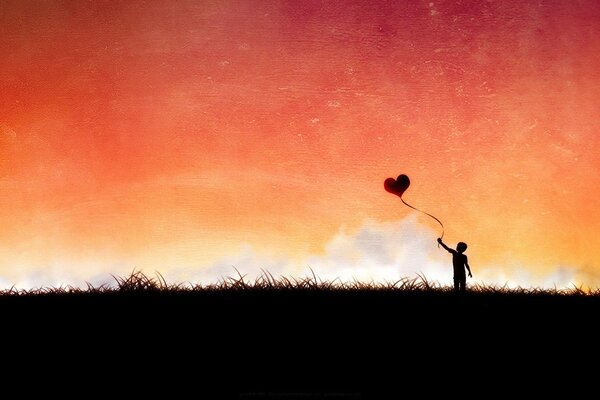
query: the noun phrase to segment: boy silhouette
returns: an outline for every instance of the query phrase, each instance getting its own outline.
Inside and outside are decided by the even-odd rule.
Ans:
[[[466,288],[465,266],[468,271],[468,275],[472,278],[472,276],[467,257],[464,252],[467,248],[467,244],[463,242],[459,242],[456,247],[456,250],[450,248],[443,243],[441,238],[436,239],[443,247],[445,249],[453,255],[453,266],[454,274],[453,278],[454,282],[454,288],[456,293],[464,292]]]

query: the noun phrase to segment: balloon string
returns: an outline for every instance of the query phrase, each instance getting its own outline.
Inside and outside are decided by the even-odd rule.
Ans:
[[[440,238],[443,239],[445,229],[442,223],[439,219],[434,216],[415,207],[407,203],[401,198],[401,201],[407,206],[415,210],[427,215],[435,220],[439,223],[442,228],[442,233]]]

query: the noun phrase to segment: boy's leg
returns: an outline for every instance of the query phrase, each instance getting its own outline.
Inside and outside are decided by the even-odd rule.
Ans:
[[[463,279],[465,280],[458,278],[457,280],[455,277],[454,282],[454,289],[456,293],[461,293],[465,291],[466,281],[466,279]]]

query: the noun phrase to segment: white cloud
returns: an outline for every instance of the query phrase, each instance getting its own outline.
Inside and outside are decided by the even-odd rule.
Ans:
[[[111,274],[117,277],[123,277],[129,275],[134,269],[122,263],[114,263],[109,265],[99,262],[80,262],[76,263],[55,261],[44,265],[34,266],[22,263],[19,267],[8,269],[4,269],[0,277],[0,289],[8,289],[14,286],[16,289],[27,289],[47,287],[66,287],[70,286],[75,287],[86,288],[88,283],[96,287],[103,285],[113,286],[117,283]],[[77,268],[67,266],[77,265]]]
[[[410,216],[400,221],[386,222],[366,221],[360,229],[350,232],[342,228],[328,243],[323,254],[309,256],[299,261],[276,259],[261,255],[250,246],[244,246],[237,255],[226,257],[220,261],[209,266],[191,271],[188,280],[192,282],[213,283],[224,277],[236,276],[235,267],[251,281],[266,270],[276,277],[283,276],[300,278],[312,275],[312,270],[322,280],[333,280],[337,278],[343,281],[358,281],[394,282],[403,278],[415,278],[421,275],[444,286],[452,285],[452,260],[450,254],[436,246],[436,232],[419,224],[414,216]],[[470,263],[475,279],[468,279],[467,286],[475,284],[520,287],[564,288],[573,286],[576,281],[577,269],[566,266],[558,266],[551,271],[539,272],[545,270],[534,266],[526,266],[513,262],[511,266],[505,262],[494,265],[482,265],[477,263],[476,257],[470,257]],[[184,274],[174,272],[173,277],[182,278]]]
[[[415,278],[420,274],[447,287],[452,284],[452,264],[451,255],[436,246],[436,232],[418,223],[414,215],[396,222],[380,222],[368,220],[358,230],[352,231],[342,228],[327,244],[321,254],[313,254],[300,259],[289,259],[275,253],[274,249],[257,249],[243,244],[237,252],[223,257],[208,265],[183,265],[178,262],[176,267],[167,267],[158,269],[170,284],[183,282],[208,284],[215,283],[224,278],[237,276],[236,267],[250,282],[266,271],[277,277],[282,276],[300,278],[312,276],[312,271],[323,280],[364,281],[393,282],[403,278]],[[25,288],[72,285],[85,288],[87,282],[97,285],[104,284],[115,285],[112,275],[123,277],[132,272],[133,267],[124,262],[70,262],[64,261],[36,267],[23,265],[18,268],[5,269],[0,276],[0,285],[4,288]],[[580,275],[578,269],[567,266],[558,266],[551,271],[532,265],[525,266],[513,261],[499,260],[496,264],[484,265],[478,263],[474,245],[467,252],[475,279],[468,279],[467,286],[478,283],[486,285],[556,288],[572,287]],[[152,277],[156,271],[139,264],[135,266]],[[454,242],[448,239],[448,244],[453,246]],[[77,268],[67,267],[77,264]]]
[[[410,217],[398,222],[386,223],[368,221],[356,232],[347,232],[343,227],[327,244],[323,254],[311,255],[299,260],[292,260],[264,254],[248,245],[242,246],[237,254],[225,257],[209,266],[172,270],[165,273],[168,281],[179,281],[214,283],[224,278],[237,276],[235,268],[250,281],[267,271],[276,277],[283,276],[300,278],[312,275],[313,271],[322,280],[333,280],[337,278],[343,281],[351,281],[355,279],[360,281],[393,282],[405,277],[415,277],[419,274],[425,275],[428,279],[448,283],[452,280],[451,260],[448,253],[437,250],[434,233],[426,230],[416,222],[416,218]]]
[[[358,231],[350,233],[342,231],[335,235],[326,247],[325,254],[308,258],[306,262],[313,268],[318,275],[325,279],[333,279],[337,277],[343,280],[380,281],[395,281],[405,277],[414,277],[418,274],[422,274],[433,280],[451,279],[451,270],[447,261],[441,258],[436,252],[435,233],[427,231],[418,224],[413,216],[396,223],[380,223],[373,221],[367,221]]]

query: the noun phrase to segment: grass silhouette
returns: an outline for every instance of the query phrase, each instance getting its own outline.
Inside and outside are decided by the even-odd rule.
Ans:
[[[304,277],[276,277],[266,271],[253,280],[236,270],[237,275],[224,278],[214,284],[170,283],[161,275],[150,276],[141,271],[134,271],[126,277],[115,277],[112,285],[23,289],[11,288],[0,292],[0,309],[6,346],[16,354],[7,361],[24,359],[28,375],[32,365],[38,367],[37,378],[52,373],[60,379],[73,376],[85,386],[113,389],[111,382],[130,382],[127,391],[132,394],[163,392],[171,397],[179,391],[228,393],[228,398],[252,397],[277,398],[276,393],[350,394],[352,398],[384,398],[376,392],[405,390],[407,383],[459,375],[461,355],[468,351],[469,377],[492,388],[509,364],[512,375],[527,376],[537,390],[546,382],[531,377],[533,368],[551,375],[562,369],[556,360],[559,355],[587,354],[597,336],[588,321],[600,311],[600,292],[579,287],[560,289],[522,288],[488,285],[469,285],[465,294],[456,295],[452,288],[420,276],[389,282],[322,280],[315,274]],[[66,371],[56,366],[56,359],[69,360]],[[557,382],[565,381],[562,375],[554,377]],[[22,357],[23,348],[28,350],[29,357]]]
[[[156,271],[156,277],[149,276],[142,271],[138,270],[125,277],[111,275],[115,281],[114,285],[106,284],[95,286],[88,282],[85,288],[72,286],[46,287],[27,289],[19,289],[14,286],[8,289],[0,290],[0,296],[32,296],[66,294],[83,294],[153,292],[158,293],[168,292],[175,293],[214,292],[258,292],[262,291],[289,292],[397,292],[425,294],[430,293],[453,293],[453,288],[428,279],[420,273],[414,278],[405,277],[392,282],[388,281],[382,282],[343,281],[338,278],[331,280],[323,280],[312,271],[312,275],[300,278],[282,276],[276,277],[266,270],[261,270],[261,274],[253,280],[247,280],[247,276],[235,269],[237,276],[222,278],[216,283],[207,284],[197,283],[168,283],[162,274]],[[561,297],[600,297],[600,288],[584,288],[576,285],[566,288],[514,287],[494,285],[470,284],[467,290],[469,294],[484,295],[537,295]]]

